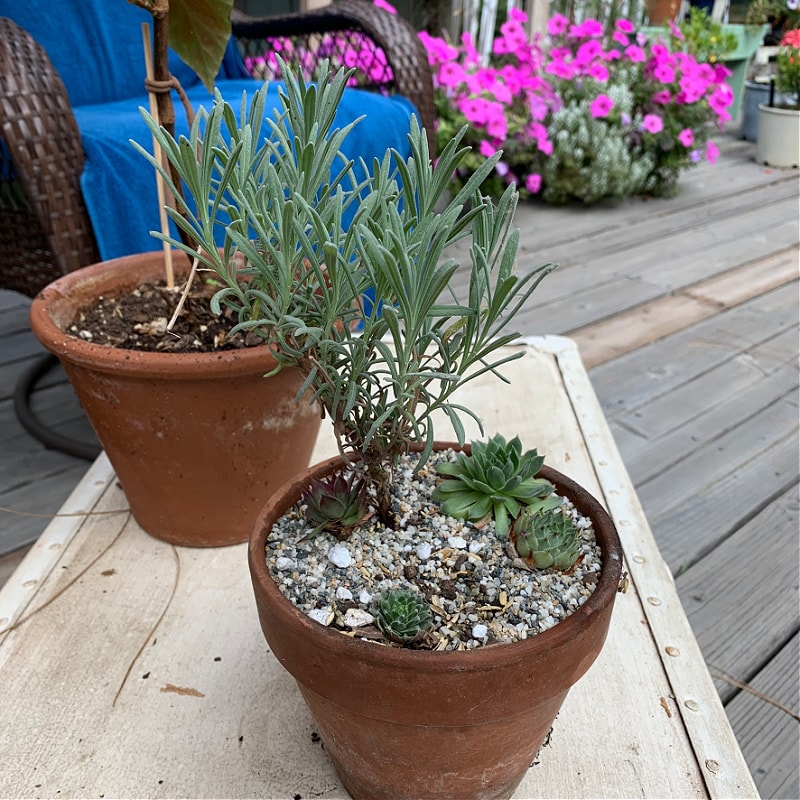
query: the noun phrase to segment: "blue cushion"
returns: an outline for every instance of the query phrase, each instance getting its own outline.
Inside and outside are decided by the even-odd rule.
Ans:
[[[108,259],[127,254],[159,249],[162,245],[148,232],[158,228],[159,222],[155,172],[128,142],[134,140],[152,152],[151,136],[137,107],[147,107],[147,97],[141,97],[138,102],[129,100],[96,106],[85,106],[74,109],[83,140],[87,160],[81,183],[102,259]],[[363,90],[347,89],[336,117],[336,125],[341,127],[361,115],[367,115],[353,130],[343,146],[344,153],[358,162],[360,156],[370,166],[374,158],[381,159],[387,147],[395,148],[407,159],[411,153],[407,137],[411,115],[416,112],[409,100],[399,96],[385,97]],[[218,87],[227,101],[238,111],[243,90],[247,92],[249,100],[259,84],[251,80],[218,81]],[[211,97],[201,83],[190,88],[187,93],[194,108],[210,105]],[[188,133],[188,125],[181,103],[176,103],[176,134]],[[277,105],[277,83],[269,86],[267,108]]]
[[[124,0],[0,0],[0,16],[10,17],[42,44],[65,83],[83,140],[87,162],[80,182],[102,259],[159,249],[162,244],[148,233],[159,228],[159,213],[153,168],[129,145],[132,138],[151,151],[151,138],[138,108],[150,108],[144,88],[145,71],[140,22],[153,20],[148,13]],[[343,150],[358,163],[360,156],[369,164],[392,146],[407,158],[410,154],[407,136],[413,105],[407,100],[348,88],[336,122],[339,127],[362,115],[367,115],[350,136]],[[259,84],[248,77],[235,43],[231,40],[216,85],[235,109],[239,108],[243,89],[251,96]],[[171,53],[170,71],[180,80],[194,108],[211,103],[211,95],[176,55]],[[189,132],[183,107],[173,93],[176,113],[176,134]],[[277,86],[269,89],[273,105],[277,105]]]
[[[141,28],[141,22],[152,22],[152,15],[124,0],[0,0],[0,15],[10,18],[29,33],[44,48],[64,82],[72,105],[98,104],[123,98],[139,97],[143,94],[145,70]],[[220,75],[224,78],[246,77],[244,68],[235,45],[230,43]],[[185,88],[195,84],[200,79],[171,51],[170,70]]]

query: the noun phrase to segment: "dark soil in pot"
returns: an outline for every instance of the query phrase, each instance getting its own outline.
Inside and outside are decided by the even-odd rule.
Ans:
[[[598,654],[604,642],[621,573],[622,552],[613,524],[596,500],[569,479],[550,469],[541,472],[586,516],[590,516],[604,564],[589,598],[563,621],[531,637],[509,644],[492,644],[462,651],[437,652],[387,646],[320,625],[286,599],[274,581],[267,565],[267,543],[272,526],[299,498],[311,475],[302,476],[281,489],[268,503],[254,529],[249,548],[250,567],[261,625],[271,650],[297,681],[339,775],[348,791],[356,798],[497,798],[511,795],[539,750],[571,685],[584,674]],[[315,469],[315,478],[338,467],[334,460]]]
[[[121,296],[146,283],[158,281],[163,273],[163,254],[148,253],[94,265],[66,275],[46,288],[31,304],[31,326],[44,346],[58,356],[118,476],[137,522],[152,535],[178,545],[213,546],[245,541],[259,508],[276,488],[307,465],[320,424],[317,408],[294,400],[302,381],[299,373],[288,369],[271,378],[262,377],[276,364],[266,347],[247,347],[209,352],[145,352],[101,345],[66,333],[81,311],[93,305],[95,298]],[[188,275],[188,259],[176,256],[176,274]]]

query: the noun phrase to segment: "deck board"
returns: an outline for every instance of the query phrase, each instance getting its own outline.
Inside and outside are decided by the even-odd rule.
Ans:
[[[560,333],[573,335],[583,349],[591,380],[647,514],[659,547],[678,576],[676,586],[707,660],[786,704],[797,714],[798,582],[797,553],[798,429],[798,170],[774,170],[754,163],[754,145],[729,135],[720,140],[721,156],[715,167],[704,163],[682,177],[680,195],[669,199],[632,198],[591,208],[525,203],[518,210],[521,270],[549,260],[562,264],[538,289],[517,327],[523,334]],[[57,510],[88,464],[47,450],[22,431],[11,410],[10,398],[16,378],[40,349],[27,328],[28,299],[0,290],[0,504],[45,514]],[[764,700],[718,680],[717,685],[763,797],[798,797],[798,723]],[[54,372],[34,398],[43,415],[65,425],[86,425],[59,372]],[[33,538],[45,528],[42,518],[0,515],[0,551]],[[465,271],[458,271],[452,284],[457,295],[465,291]],[[0,557],[0,583],[17,557]],[[779,609],[779,618],[765,621],[769,609]]]
[[[740,691],[727,706],[728,715],[752,772],[764,797],[787,798],[800,798],[800,782],[797,769],[797,761],[800,750],[800,724],[786,712],[748,691]],[[773,660],[749,682],[751,687],[796,713],[800,705],[800,637],[796,633]]]

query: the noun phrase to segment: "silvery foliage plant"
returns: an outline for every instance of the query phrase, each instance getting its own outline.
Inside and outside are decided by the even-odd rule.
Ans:
[[[306,378],[298,398],[318,403],[332,421],[341,454],[366,476],[381,521],[393,525],[389,496],[393,467],[412,442],[422,445],[420,465],[428,459],[433,443],[432,414],[444,411],[461,443],[465,438],[462,415],[478,418],[454,396],[462,384],[519,356],[501,349],[519,336],[503,329],[553,265],[544,265],[521,277],[514,273],[519,232],[510,230],[518,196],[512,186],[494,203],[477,190],[500,156],[487,160],[456,195],[445,199],[451,175],[469,151],[460,146],[463,129],[432,162],[424,131],[412,119],[409,158],[388,150],[380,162],[355,164],[340,152],[356,121],[337,129],[333,121],[351,72],[323,70],[317,83],[307,85],[285,68],[285,85],[279,88],[280,109],[271,116],[265,114],[266,87],[257,90],[248,109],[244,99],[239,114],[217,94],[211,111],[200,110],[187,138],[173,139],[144,112],[148,125],[188,194],[169,215],[194,244],[160,236],[196,258],[221,282],[212,307],[230,306],[238,315],[238,328],[257,334],[271,348],[280,368],[297,366]],[[460,265],[447,255],[447,247],[470,235],[467,300],[458,300],[449,287]],[[174,190],[171,173],[137,145]],[[371,288],[375,302],[362,300]]]

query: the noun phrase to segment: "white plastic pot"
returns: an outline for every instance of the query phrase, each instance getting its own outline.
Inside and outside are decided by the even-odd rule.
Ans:
[[[759,118],[758,135],[756,151],[756,162],[775,167],[794,167],[800,165],[800,110],[772,107],[763,104],[759,105]]]

